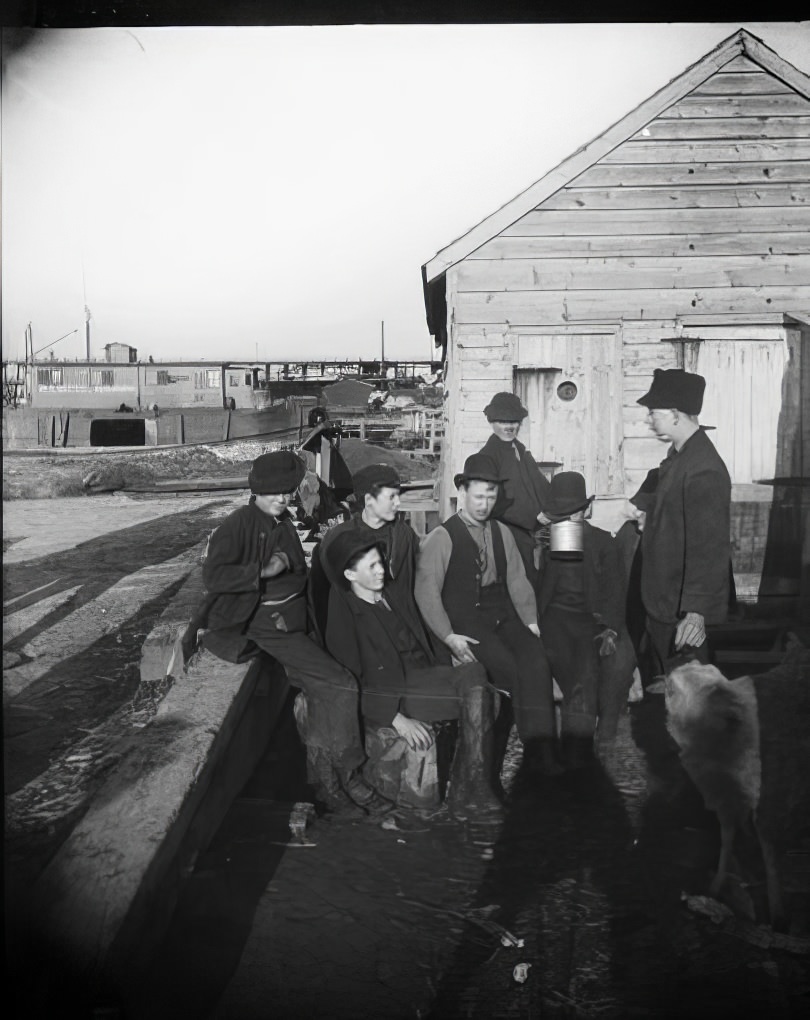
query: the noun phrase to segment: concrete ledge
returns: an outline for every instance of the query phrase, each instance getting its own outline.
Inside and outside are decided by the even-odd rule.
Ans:
[[[160,703],[155,716],[145,728],[134,731],[129,748],[96,795],[89,808],[35,884],[32,907],[41,934],[60,956],[69,960],[74,973],[88,979],[127,983],[144,967],[170,921],[183,871],[192,866],[197,853],[209,843],[229,806],[258,763],[286,699],[288,684],[284,670],[266,656],[243,665],[229,664],[204,651],[194,656]],[[194,587],[188,583],[178,597],[180,605]]]
[[[168,675],[178,676],[183,670],[182,640],[191,619],[200,604],[204,591],[201,565],[198,564],[191,572],[183,585],[162,614],[158,622],[144,641],[141,652],[140,669],[140,683],[152,683],[161,681]],[[200,561],[208,540],[202,540],[195,549]]]

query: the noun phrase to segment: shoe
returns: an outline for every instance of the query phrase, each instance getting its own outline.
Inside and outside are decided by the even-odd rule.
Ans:
[[[395,805],[392,801],[385,797],[366,781],[358,771],[354,771],[341,778],[340,783],[342,790],[352,802],[363,809],[369,816],[380,816],[393,810]]]

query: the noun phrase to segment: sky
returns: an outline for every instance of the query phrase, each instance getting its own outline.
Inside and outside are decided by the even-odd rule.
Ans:
[[[424,359],[432,355],[422,296],[421,265],[743,26],[797,67],[810,74],[810,23],[737,22],[700,24],[496,25],[43,29],[17,49],[14,30],[3,30],[2,133],[2,358],[23,357],[25,325],[31,323],[35,351],[70,333],[51,348],[61,358],[85,357],[85,305],[90,309],[91,357],[100,358],[107,342],[137,346],[139,357],[269,361],[379,356],[383,321],[386,358]]]

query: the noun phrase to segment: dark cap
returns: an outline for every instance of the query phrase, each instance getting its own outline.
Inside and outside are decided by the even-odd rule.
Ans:
[[[542,510],[549,516],[560,517],[568,517],[587,507],[592,501],[594,497],[587,497],[584,476],[578,472],[570,471],[557,474],[552,477],[550,485],[550,491]]]
[[[374,485],[399,489],[401,485],[401,480],[397,471],[393,466],[385,464],[373,464],[362,467],[352,475],[352,482],[354,494],[361,502],[365,494],[370,492]]]
[[[697,415],[701,412],[706,382],[703,376],[695,373],[689,373],[682,369],[655,369],[652,384],[648,392],[636,402],[648,408],[668,409],[673,408],[686,414]]]
[[[355,556],[378,546],[382,555],[384,548],[383,540],[371,536],[365,528],[360,529],[349,526],[347,529],[339,532],[329,544],[326,550],[326,557],[331,568],[337,577],[341,578],[348,564]]]
[[[457,488],[470,481],[482,481],[490,483],[502,483],[506,480],[500,476],[495,462],[488,456],[482,453],[476,453],[468,457],[464,464],[463,471],[454,477],[454,483]]]
[[[306,472],[306,466],[303,460],[291,451],[277,451],[261,455],[253,461],[248,478],[249,487],[254,494],[278,494],[291,492],[297,489]]]
[[[500,392],[495,394],[490,403],[483,409],[488,421],[522,421],[529,413],[515,394],[507,392]]]

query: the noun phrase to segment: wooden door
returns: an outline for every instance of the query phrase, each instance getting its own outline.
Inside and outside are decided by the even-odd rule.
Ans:
[[[622,454],[622,375],[620,338],[615,334],[572,334],[551,336],[521,335],[518,341],[518,354],[514,377],[514,390],[530,412],[520,436],[538,461],[559,461],[562,466],[557,470],[574,470],[584,475],[588,492],[600,495],[614,495],[623,492]]]

